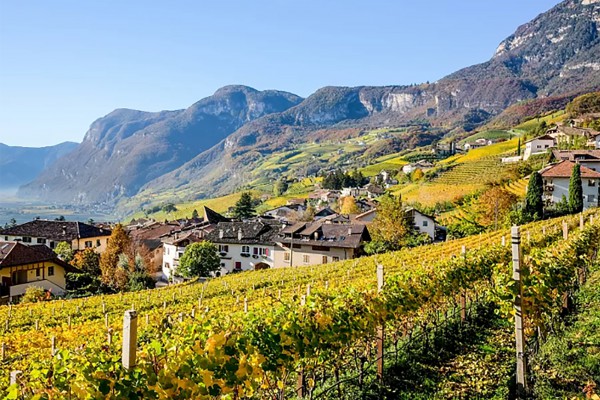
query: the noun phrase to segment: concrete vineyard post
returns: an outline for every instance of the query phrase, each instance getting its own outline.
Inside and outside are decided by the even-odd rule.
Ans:
[[[128,310],[124,312],[123,327],[123,335],[122,358],[123,367],[126,369],[130,369],[136,365],[137,336],[137,314],[135,310]]]
[[[51,338],[51,354],[53,357],[56,353],[56,338],[57,337],[53,336]]]
[[[566,240],[568,239],[568,225],[566,221],[563,221],[562,223],[563,235],[563,239]]]
[[[525,342],[523,322],[524,312],[522,305],[521,258],[521,243],[520,228],[514,225],[511,230],[512,253],[513,269],[513,279],[518,287],[517,295],[514,301],[515,319],[516,356],[516,372],[517,398],[523,398],[526,391],[526,364],[524,347]]]

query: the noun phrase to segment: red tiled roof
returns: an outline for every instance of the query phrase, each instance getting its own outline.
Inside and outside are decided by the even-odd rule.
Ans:
[[[575,165],[575,163],[568,161],[564,160],[542,171],[541,174],[542,177],[559,177],[570,178],[572,173],[573,168]],[[600,178],[600,173],[592,170],[582,165],[580,168],[582,178]]]
[[[37,245],[27,246],[17,242],[0,242],[0,268],[22,265],[51,261],[59,265],[68,270],[72,271],[76,269],[58,258],[58,256],[49,248],[43,245]]]

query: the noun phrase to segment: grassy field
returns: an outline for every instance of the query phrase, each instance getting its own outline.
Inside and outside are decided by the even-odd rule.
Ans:
[[[473,142],[481,138],[490,140],[505,139],[511,139],[515,136],[514,132],[503,130],[489,130],[487,131],[479,132],[464,139],[458,142],[461,144]]]
[[[567,116],[564,110],[561,110],[540,118],[534,118],[518,125],[513,129],[519,130],[523,130],[527,131],[532,129],[536,127],[540,122],[545,121],[549,125],[553,123],[559,122],[565,119]]]

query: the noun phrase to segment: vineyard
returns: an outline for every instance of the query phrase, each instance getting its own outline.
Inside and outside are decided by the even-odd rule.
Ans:
[[[510,237],[507,231],[497,231],[453,241],[327,265],[248,272],[151,291],[0,307],[0,340],[2,344],[0,388],[8,398],[182,398],[277,399],[301,397],[312,398],[347,398],[347,388],[363,388],[385,378],[385,365],[376,361],[398,357],[407,344],[456,320],[462,320],[479,305],[493,300],[499,307],[498,312],[510,319],[517,288],[512,279]],[[526,336],[530,337],[547,331],[562,308],[565,297],[585,275],[588,264],[599,247],[600,213],[589,212],[563,220],[569,234],[565,240],[561,220],[540,221],[521,227],[525,271],[522,281]],[[123,316],[128,309],[137,313],[136,364],[130,368],[122,366]],[[378,283],[377,265],[383,266],[384,280]]]

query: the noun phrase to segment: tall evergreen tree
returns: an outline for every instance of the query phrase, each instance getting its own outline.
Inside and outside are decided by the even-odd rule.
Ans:
[[[519,136],[518,140],[517,155],[518,156],[522,155],[521,154],[521,139]]]
[[[581,178],[580,165],[576,164],[573,168],[572,173],[570,180],[569,187],[569,206],[571,213],[577,213],[583,211],[583,193],[582,182]]]
[[[236,202],[233,213],[234,218],[242,220],[243,219],[252,218],[255,214],[255,208],[253,200],[251,194],[248,192],[243,192],[239,200]]]
[[[537,171],[532,173],[529,180],[525,202],[525,206],[524,211],[528,217],[534,220],[541,219],[543,216],[543,201],[542,197],[543,193],[543,181],[541,176]]]

